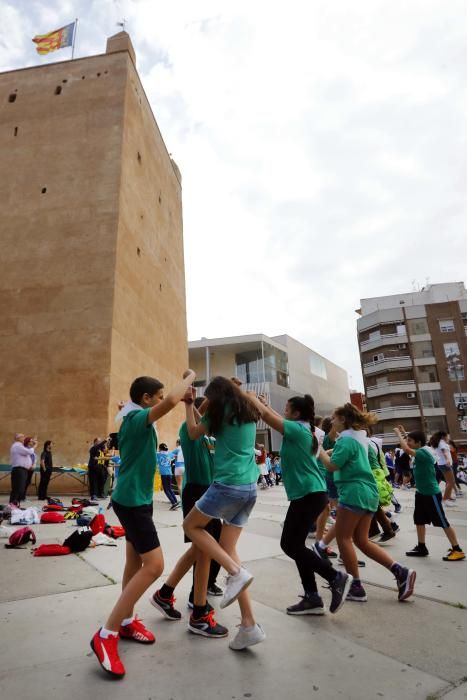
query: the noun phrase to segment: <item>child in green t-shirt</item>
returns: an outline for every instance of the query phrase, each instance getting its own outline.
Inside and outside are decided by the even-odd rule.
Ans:
[[[451,545],[447,555],[443,557],[443,561],[457,561],[464,560],[466,556],[460,547],[454,530],[447,520],[443,507],[441,493],[436,477],[436,459],[432,451],[426,444],[426,435],[421,431],[412,431],[407,434],[402,426],[397,426],[394,430],[405,453],[414,458],[413,474],[414,474],[416,492],[415,497],[414,522],[417,530],[418,544],[411,550],[405,553],[409,557],[425,557],[430,554],[426,546],[426,525],[431,524],[436,527],[442,527]]]
[[[140,377],[134,380],[130,388],[130,400],[122,409],[119,415],[123,420],[119,433],[119,446],[121,461],[117,483],[112,498],[113,509],[125,530],[126,544],[126,559],[122,585],[122,592],[105,625],[96,632],[90,645],[103,669],[114,678],[122,678],[126,672],[118,653],[118,639],[129,639],[145,644],[154,644],[155,637],[134,614],[134,606],[142,595],[163,572],[163,556],[153,518],[153,497],[156,462],[157,436],[154,423],[178,405],[196,377],[193,371],[187,370],[182,381],[164,398],[163,385],[160,381],[151,377]]]
[[[316,572],[328,582],[332,593],[330,608],[331,614],[337,612],[343,604],[352,582],[352,576],[335,570],[327,557],[323,558],[306,546],[306,538],[313,525],[327,506],[328,500],[326,483],[316,459],[318,440],[315,433],[314,399],[309,395],[292,397],[287,401],[283,417],[266,404],[262,396],[260,400],[250,391],[248,395],[259,411],[263,420],[271,427],[284,436],[280,453],[281,458],[283,481],[288,499],[290,502],[283,526],[281,546],[285,554],[295,561],[305,593],[301,601],[287,608],[287,613],[291,615],[322,615],[325,611],[323,601],[318,593],[315,577]]]
[[[378,489],[370,465],[368,455],[369,444],[367,431],[376,420],[376,416],[361,412],[349,402],[343,406],[335,409],[332,420],[339,437],[330,457],[325,451],[321,449],[320,458],[329,470],[333,473],[339,496],[339,502],[336,519],[336,539],[346,570],[355,578],[347,599],[365,603],[367,597],[358,575],[358,562],[354,544],[367,556],[391,571],[396,578],[399,602],[405,600],[413,594],[416,572],[408,569],[392,559],[382,548],[370,541],[368,536],[371,521],[379,505]]]

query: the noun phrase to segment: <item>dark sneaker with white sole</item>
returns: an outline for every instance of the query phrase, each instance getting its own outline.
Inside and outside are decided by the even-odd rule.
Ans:
[[[417,544],[412,550],[406,552],[406,556],[415,557],[424,557],[429,556],[429,552],[426,546],[424,545]]]
[[[415,584],[416,576],[416,572],[412,570],[405,567],[400,567],[400,572],[395,575],[396,580],[398,588],[398,600],[401,602],[409,598],[413,593]]]
[[[294,605],[287,607],[286,612],[290,615],[325,615],[325,608],[321,597],[317,594],[301,596],[301,601]]]
[[[164,617],[172,621],[179,621],[183,615],[179,611],[174,608],[174,604],[176,600],[173,595],[170,599],[161,598],[159,589],[154,594],[150,599],[151,604],[161,612]]]
[[[223,589],[216,585],[218,584],[213,584],[209,586],[208,585],[207,594],[209,595],[218,597],[223,595]]]
[[[193,615],[191,615],[188,626],[189,631],[195,634],[211,638],[222,638],[228,636],[228,629],[218,623],[214,618],[214,610],[210,609],[206,614],[199,618],[195,619]]]
[[[337,572],[334,580],[329,584],[332,595],[331,603],[329,608],[331,613],[336,613],[341,608],[345,601],[349,590],[353,581],[353,578],[349,573]]]
[[[383,533],[379,539],[377,540],[377,544],[382,544],[386,543],[392,539],[396,536],[396,532],[392,528],[391,532]]]
[[[366,592],[361,583],[357,583],[353,581],[346,598],[347,601],[362,602],[367,602],[368,598],[367,597]]]

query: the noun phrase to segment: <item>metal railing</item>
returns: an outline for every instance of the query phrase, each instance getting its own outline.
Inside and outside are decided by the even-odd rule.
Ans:
[[[403,413],[413,411],[415,410],[420,412],[420,408],[418,404],[415,404],[410,406],[391,406],[377,409],[373,409],[371,412],[377,415],[381,415],[388,412],[398,412]]]
[[[380,336],[362,341],[360,342],[360,346],[362,349],[373,343],[395,338],[400,338],[402,342],[407,342],[408,336],[407,338],[407,333],[403,334],[394,333],[390,334],[381,334]]]
[[[364,368],[367,368],[380,365],[391,362],[398,361],[403,361],[412,360],[408,354],[407,356],[400,356],[386,357],[380,360],[368,362],[363,365]]]
[[[378,389],[382,389],[395,386],[399,386],[403,385],[410,386],[415,386],[415,380],[409,380],[403,381],[399,381],[387,382],[378,384],[367,387],[367,391]]]

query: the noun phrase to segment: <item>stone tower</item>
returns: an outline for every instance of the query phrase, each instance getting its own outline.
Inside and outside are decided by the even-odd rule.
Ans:
[[[0,78],[0,224],[1,256],[0,301],[0,461],[8,462],[8,449],[14,433],[19,431],[55,441],[55,463],[67,465],[86,460],[89,440],[115,429],[113,421],[119,399],[127,399],[130,380],[139,375],[152,375],[162,380],[168,389],[180,379],[187,362],[187,344],[182,219],[181,176],[164,143],[136,69],[134,49],[127,33],[121,32],[108,40],[106,54],[1,73]],[[175,438],[184,412],[179,408],[158,425],[160,437],[170,444]]]

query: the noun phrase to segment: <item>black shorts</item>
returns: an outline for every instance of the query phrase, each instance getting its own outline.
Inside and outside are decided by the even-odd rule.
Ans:
[[[411,476],[411,471],[410,467],[404,467],[396,464],[395,469],[396,474],[400,475],[401,476]]]
[[[443,509],[441,493],[433,495],[423,495],[416,491],[415,498],[414,523],[416,525],[422,525],[431,524],[436,527],[448,528],[450,526]]]
[[[197,500],[199,500],[209,487],[209,486],[191,483],[187,483],[184,487],[182,493],[182,504],[183,516],[186,517],[193,508]],[[218,542],[219,540],[222,527],[222,522],[218,519],[212,519],[205,528]],[[184,542],[189,543],[192,541],[184,534]]]
[[[137,553],[144,554],[160,547],[160,544],[157,532],[153,519],[153,504],[144,505],[132,507],[124,506],[112,500],[113,509],[125,531],[125,539],[132,544]]]

